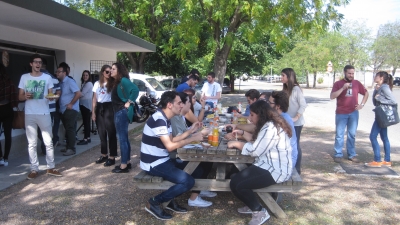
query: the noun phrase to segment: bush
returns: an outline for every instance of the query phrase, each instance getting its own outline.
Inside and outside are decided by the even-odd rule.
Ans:
[[[323,83],[324,79],[321,77],[320,76],[317,80],[318,84],[319,84]]]

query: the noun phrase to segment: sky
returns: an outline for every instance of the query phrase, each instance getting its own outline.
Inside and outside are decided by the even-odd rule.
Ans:
[[[400,21],[400,0],[350,0],[350,2],[347,6],[338,8],[338,11],[343,14],[345,19],[354,20],[365,20],[368,28],[372,29],[373,33],[376,34],[379,28],[379,26],[389,22],[395,22],[396,20]]]

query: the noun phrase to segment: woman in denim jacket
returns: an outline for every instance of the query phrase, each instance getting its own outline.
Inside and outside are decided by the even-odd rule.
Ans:
[[[387,133],[387,128],[380,128],[375,118],[375,120],[371,128],[370,139],[374,153],[374,161],[365,164],[365,166],[370,167],[380,167],[384,166],[391,167],[390,154],[390,144]],[[375,75],[374,82],[377,84],[373,93],[373,98],[372,98],[374,106],[382,104],[391,105],[395,105],[397,104],[391,91],[393,86],[393,76],[384,71],[380,71]],[[383,142],[385,155],[384,160],[385,161],[381,161],[380,148],[377,137],[379,133]]]

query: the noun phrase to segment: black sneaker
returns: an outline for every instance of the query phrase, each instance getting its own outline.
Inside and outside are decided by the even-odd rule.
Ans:
[[[131,169],[132,169],[132,167],[131,163],[128,163],[126,168]],[[120,168],[120,165],[116,166],[115,165],[115,169]]]
[[[125,169],[121,169],[120,167],[118,167],[114,169],[113,168],[112,173],[128,173],[129,171],[128,167],[124,168]]]
[[[172,217],[173,216],[166,212],[165,212],[161,206],[161,204],[157,202],[150,199],[146,205],[145,208],[146,212],[147,211],[157,218],[157,219],[164,220],[170,220]]]
[[[95,161],[96,164],[100,164],[106,162],[108,158],[108,156],[100,156],[98,160]]]
[[[108,167],[111,166],[115,164],[115,158],[113,159],[108,158],[106,162],[104,163],[104,167]]]
[[[89,137],[87,140],[88,143],[91,143],[91,139]]]
[[[166,209],[168,209],[178,213],[187,213],[187,209],[184,208],[178,205],[174,199],[172,199],[168,205],[167,204]]]
[[[86,140],[81,140],[76,144],[79,145],[87,145],[88,143],[88,141]]]

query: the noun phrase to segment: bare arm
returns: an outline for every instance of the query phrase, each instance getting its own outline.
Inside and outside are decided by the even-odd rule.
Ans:
[[[362,102],[361,100],[361,104],[356,105],[356,110],[358,110],[362,109],[364,105],[368,99],[369,95],[368,91],[366,91],[364,96],[363,97]]]
[[[26,101],[27,99],[27,97],[25,93],[24,89],[21,89],[20,87],[18,97],[19,101]]]
[[[202,133],[196,133],[189,138],[174,142],[171,135],[168,136],[166,135],[160,137],[161,140],[164,145],[169,152],[173,151],[176,149],[186,145],[194,141],[201,141],[203,138],[201,134]]]
[[[96,115],[95,113],[96,109],[95,111],[97,104],[97,94],[95,93],[93,93],[92,102],[92,120],[95,121],[96,121]]]
[[[342,88],[336,91],[331,93],[330,96],[330,98],[331,100],[336,98],[345,90],[347,90],[350,84],[351,83],[345,83]]]

